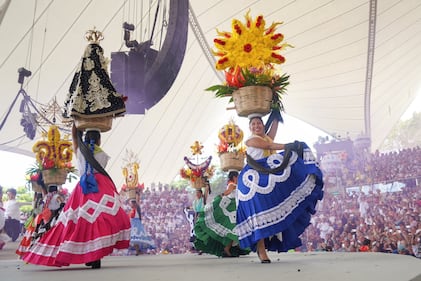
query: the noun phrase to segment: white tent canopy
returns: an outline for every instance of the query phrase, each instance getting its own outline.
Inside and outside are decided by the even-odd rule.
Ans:
[[[362,134],[371,136],[373,150],[378,147],[419,92],[421,77],[421,2],[417,0],[383,0],[377,2],[376,14],[370,18],[370,6],[377,1],[361,0],[295,0],[262,1],[228,0],[190,0],[190,9],[196,17],[208,45],[212,47],[217,29],[231,32],[231,21],[234,17],[244,22],[244,16],[249,9],[253,18],[261,14],[265,16],[267,24],[277,21],[285,22],[277,28],[294,47],[285,51],[286,63],[281,67],[290,77],[290,84],[284,102],[287,114],[310,124],[329,134],[354,138]],[[4,17],[0,23],[0,77],[2,89],[0,108],[1,120],[7,119],[0,132],[0,149],[30,155],[33,144],[40,134],[33,140],[26,138],[20,123],[19,100],[8,113],[19,89],[17,68],[24,67],[32,71],[32,76],[26,79],[24,89],[33,100],[41,104],[47,104],[55,98],[60,105],[64,102],[75,68],[87,43],[83,38],[84,33],[94,26],[103,32],[105,39],[101,43],[107,57],[113,52],[124,50],[122,23],[133,17],[135,8],[139,8],[142,1],[92,0],[55,0],[16,0],[11,2],[3,0]],[[183,164],[183,157],[190,154],[190,145],[196,140],[205,141],[227,121],[228,99],[218,99],[203,89],[221,82],[203,51],[190,24],[186,54],[178,76],[167,95],[144,115],[127,115],[114,121],[113,130],[103,134],[103,146],[113,159],[108,169],[118,185],[124,181],[121,171],[122,161],[126,149],[135,152],[140,160],[139,176],[141,182],[171,182]],[[370,38],[370,27],[374,28]]]

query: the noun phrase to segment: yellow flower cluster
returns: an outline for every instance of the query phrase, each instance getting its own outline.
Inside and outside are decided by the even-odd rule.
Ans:
[[[245,16],[246,22],[245,24],[236,19],[232,19],[232,32],[217,31],[219,38],[214,38],[214,44],[217,50],[212,52],[219,58],[216,64],[216,70],[224,70],[230,68],[252,68],[263,68],[268,64],[281,64],[285,62],[285,58],[278,53],[290,45],[286,43],[280,44],[284,38],[283,34],[279,33],[275,33],[276,27],[283,23],[279,22],[272,23],[270,27],[266,28],[264,18],[261,14],[253,21],[248,12]]]
[[[49,129],[48,133],[43,135],[43,140],[39,140],[33,145],[32,149],[35,154],[36,160],[39,165],[44,169],[60,168],[64,168],[71,169],[71,164],[73,153],[72,144],[73,143],[66,138],[62,139],[58,127],[52,124]]]

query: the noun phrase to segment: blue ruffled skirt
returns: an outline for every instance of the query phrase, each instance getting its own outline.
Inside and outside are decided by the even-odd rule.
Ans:
[[[301,241],[299,237],[310,223],[311,215],[315,213],[316,203],[323,198],[323,184],[322,173],[317,164],[314,155],[305,143],[303,157],[301,159],[296,152],[292,152],[288,166],[280,172],[273,174],[260,173],[247,164],[240,173],[238,180],[237,224],[236,228],[241,248],[249,248],[256,252],[256,244],[260,239],[265,238],[265,246],[270,251],[284,252],[301,246]],[[256,161],[262,166],[273,169],[282,163],[284,153],[281,152]]]
[[[138,218],[132,218],[130,219],[131,225],[130,246],[138,245],[139,246],[139,250],[144,251],[148,250],[149,249],[154,249],[156,248],[155,244],[153,240],[147,233],[140,219]]]

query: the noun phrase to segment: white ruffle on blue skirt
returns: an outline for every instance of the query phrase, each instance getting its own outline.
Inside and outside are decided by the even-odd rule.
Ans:
[[[236,233],[239,235],[240,248],[249,248],[255,251],[257,242],[264,237],[266,248],[271,251],[284,252],[301,246],[301,241],[299,237],[310,223],[311,215],[315,213],[316,203],[323,198],[323,184],[322,173],[317,164],[313,154],[305,143],[304,148],[303,158],[298,157],[297,153],[293,151],[287,167],[279,173],[271,174],[259,173],[248,164],[244,167],[239,176],[237,190],[238,194]],[[283,160],[283,151],[257,161],[261,166],[272,169],[280,165]]]
[[[151,237],[147,234],[143,225],[140,219],[138,218],[131,218],[131,227],[130,244],[131,246],[138,245],[140,250],[143,251],[150,249],[154,249],[156,248],[155,243]]]

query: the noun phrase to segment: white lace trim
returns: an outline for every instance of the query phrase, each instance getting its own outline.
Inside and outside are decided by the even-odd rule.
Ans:
[[[314,175],[308,175],[301,185],[296,188],[291,194],[291,195],[278,205],[272,208],[259,213],[255,214],[244,221],[237,225],[235,230],[240,239],[244,238],[251,235],[254,230],[266,228],[266,227],[277,224],[284,220],[287,216],[291,214],[294,209],[310,195],[316,185],[316,180]]]
[[[304,164],[316,164],[317,166],[316,158],[310,148],[305,148],[303,151],[303,158]]]
[[[236,235],[236,233],[228,228],[215,221],[215,217],[213,215],[214,209],[212,204],[209,204],[205,206],[205,223],[207,227],[211,229],[220,236],[224,237],[230,234]],[[236,222],[236,210],[231,212],[228,211],[227,208],[231,201],[232,200],[225,196],[223,196],[220,202],[219,206],[222,210],[225,216],[229,217],[230,223],[235,224]]]
[[[245,192],[241,190],[237,190],[237,196],[239,201],[247,201],[251,199],[256,193],[265,194],[271,193],[275,187],[277,183],[286,181],[289,177],[291,173],[291,166],[298,160],[298,156],[294,151],[290,158],[288,165],[281,174],[277,175],[273,174],[268,174],[268,181],[266,186],[259,186],[259,182],[260,178],[259,174],[256,170],[252,169],[247,170],[242,176],[242,180],[244,185],[249,188],[248,193],[242,193]],[[283,155],[279,154],[273,154],[267,158],[266,162],[271,169],[278,167],[282,163],[283,159]]]
[[[31,251],[31,252],[41,256],[50,257],[55,258],[60,250],[60,252],[82,255],[115,245],[117,241],[130,240],[130,228],[121,230],[121,231],[120,232],[107,236],[100,237],[94,240],[79,242],[69,241],[65,241],[61,244],[59,246],[46,244],[36,243]]]

